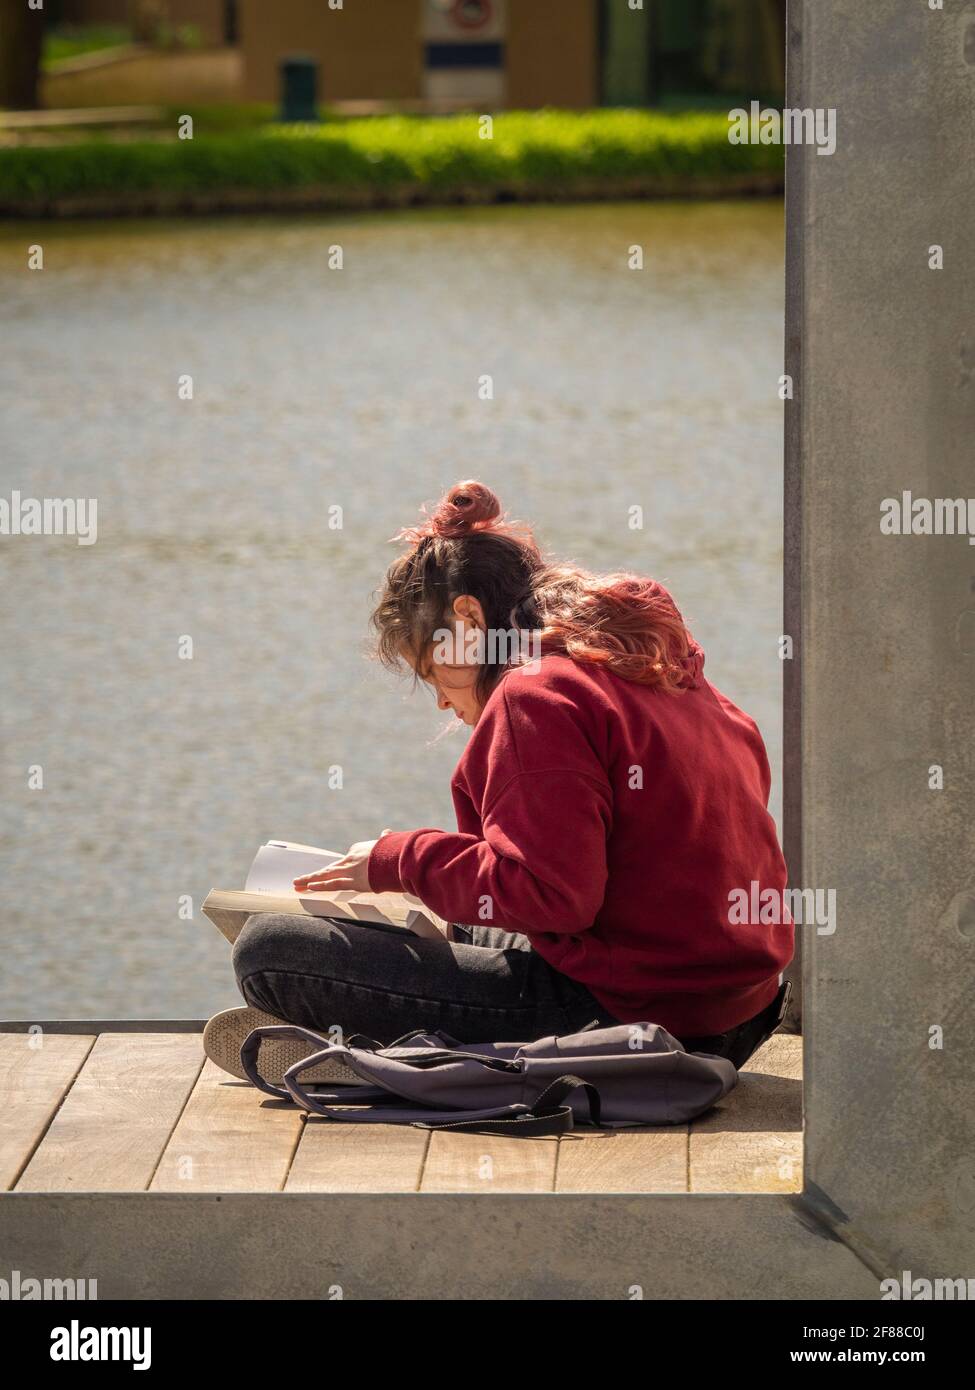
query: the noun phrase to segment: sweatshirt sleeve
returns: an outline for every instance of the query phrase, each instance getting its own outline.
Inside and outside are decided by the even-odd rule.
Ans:
[[[587,739],[576,708],[549,689],[532,686],[533,676],[510,677],[486,710],[474,733],[478,743],[465,767],[467,791],[481,810],[482,834],[449,833],[434,828],[392,833],[379,839],[368,860],[372,891],[401,890],[415,895],[446,920],[462,923],[483,923],[526,933],[577,933],[589,929],[602,903],[607,879],[606,844],[612,818],[612,798],[606,771]]]

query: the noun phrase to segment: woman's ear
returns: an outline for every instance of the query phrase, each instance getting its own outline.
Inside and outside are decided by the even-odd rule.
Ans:
[[[482,631],[486,631],[487,626],[483,609],[481,603],[471,595],[460,595],[453,600],[452,610],[455,618],[471,623]]]

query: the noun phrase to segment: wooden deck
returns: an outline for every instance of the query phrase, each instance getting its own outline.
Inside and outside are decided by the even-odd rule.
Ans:
[[[20,1192],[211,1192],[634,1193],[799,1192],[802,1186],[801,1037],[778,1033],[749,1061],[737,1089],[693,1125],[612,1132],[582,1127],[559,1139],[525,1139],[432,1132],[396,1126],[339,1125],[300,1113],[227,1076],[204,1058],[199,1032],[112,1031],[108,1024],[100,1033],[0,1032],[0,1190]]]

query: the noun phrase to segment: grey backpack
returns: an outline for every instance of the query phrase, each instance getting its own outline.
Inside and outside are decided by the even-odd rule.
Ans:
[[[241,1045],[241,1064],[252,1083],[268,1095],[293,1101],[307,1111],[337,1122],[406,1124],[429,1129],[506,1133],[530,1136],[559,1134],[571,1129],[575,1120],[607,1127],[683,1124],[711,1107],[737,1085],[737,1072],[731,1060],[703,1053],[689,1053],[660,1025],[641,1023],[601,1027],[596,1022],[577,1033],[525,1043],[510,1042],[463,1044],[441,1032],[414,1031],[386,1047],[358,1034],[339,1044],[303,1028],[288,1025],[256,1028]],[[315,1050],[285,1071],[282,1088],[260,1077],[257,1066],[262,1038],[305,1041]],[[328,1059],[340,1059],[363,1081],[362,1085],[304,1086],[300,1079],[304,1072]]]

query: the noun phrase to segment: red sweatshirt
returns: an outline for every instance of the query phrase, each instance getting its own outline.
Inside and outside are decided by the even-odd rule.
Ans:
[[[686,664],[692,684],[680,695],[654,690],[562,656],[545,656],[539,668],[512,671],[492,692],[455,771],[452,788],[458,832],[429,829],[391,833],[379,839],[368,860],[371,889],[411,892],[450,922],[490,924],[526,934],[535,950],[561,972],[584,984],[610,1013],[623,1022],[651,1021],[684,1038],[722,1032],[760,1012],[777,993],[779,973],[793,955],[793,925],[784,911],[785,925],[734,924],[757,913],[729,910],[734,889],[756,903],[762,890],[786,888],[786,869],[767,804],[771,776],[763,742],[755,723],[702,676],[703,652],[694,642]]]

